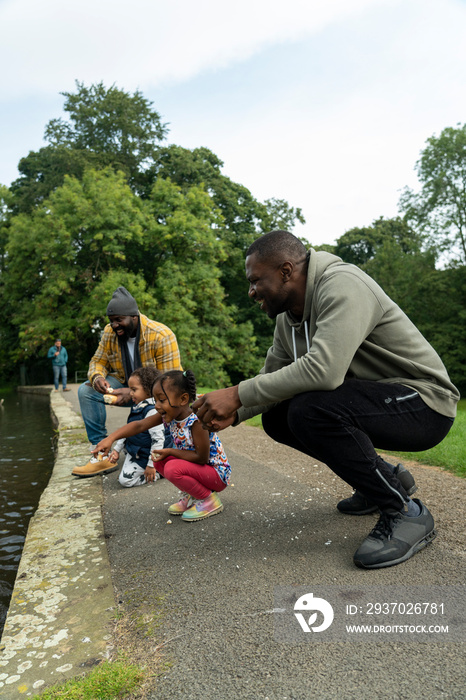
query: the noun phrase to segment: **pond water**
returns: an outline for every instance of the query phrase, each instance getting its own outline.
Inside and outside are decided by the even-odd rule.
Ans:
[[[30,519],[37,508],[40,497],[48,483],[54,464],[54,435],[49,396],[12,392],[7,394],[0,394],[3,403],[0,407],[0,636],[3,628],[14,583]]]

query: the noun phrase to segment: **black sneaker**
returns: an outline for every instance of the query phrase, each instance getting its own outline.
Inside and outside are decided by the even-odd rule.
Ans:
[[[356,566],[367,569],[380,568],[395,565],[407,560],[433,540],[436,536],[433,517],[424,504],[419,499],[412,499],[419,505],[421,512],[417,517],[409,517],[402,512],[392,511],[383,511],[377,524],[355,553],[353,560]]]
[[[337,509],[344,514],[357,515],[364,515],[372,513],[378,510],[378,506],[366,499],[362,493],[356,490],[351,497],[344,499],[337,503]]]
[[[351,497],[344,499],[337,504],[337,509],[344,514],[357,515],[363,515],[372,513],[378,511],[378,506],[373,503],[369,500],[360,492],[356,490]],[[394,468],[394,473],[397,477],[408,495],[410,496],[416,492],[417,488],[413,475],[400,463]]]

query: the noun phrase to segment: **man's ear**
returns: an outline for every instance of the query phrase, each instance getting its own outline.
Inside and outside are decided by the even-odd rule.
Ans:
[[[293,269],[293,263],[286,261],[281,265],[280,270],[283,282],[288,282],[290,279],[292,275]]]

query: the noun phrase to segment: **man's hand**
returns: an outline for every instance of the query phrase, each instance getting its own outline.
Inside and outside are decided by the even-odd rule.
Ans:
[[[203,424],[203,428],[212,432],[219,432],[232,425],[235,421],[237,417],[236,410],[232,415],[225,419],[221,421],[215,419],[210,423],[211,427],[209,428]]]
[[[211,392],[203,395],[193,403],[192,408],[197,415],[202,424],[210,430],[220,430],[232,424],[236,416],[236,411],[241,405],[238,392],[238,386],[233,386]]]
[[[108,393],[108,388],[110,388],[110,384],[107,381],[107,380],[102,377],[98,377],[93,381],[92,386],[96,391],[102,394],[104,394]]]

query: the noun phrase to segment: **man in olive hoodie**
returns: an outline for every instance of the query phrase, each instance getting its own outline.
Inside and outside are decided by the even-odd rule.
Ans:
[[[380,509],[380,520],[353,556],[355,565],[365,568],[387,567],[406,560],[435,538],[434,520],[422,501],[408,498],[416,489],[412,475],[401,465],[390,465],[377,454],[375,448],[393,451],[420,451],[431,448],[444,438],[453,424],[459,395],[437,353],[403,312],[367,274],[330,253],[307,250],[296,237],[285,231],[273,231],[257,239],[249,248],[246,259],[246,275],[249,282],[249,295],[276,323],[273,341],[260,374],[237,385],[206,394],[193,405],[202,423],[212,429],[220,430],[261,412],[265,431],[276,441],[289,445],[323,462],[356,490],[353,496],[338,503],[338,509],[344,513],[360,515]]]

